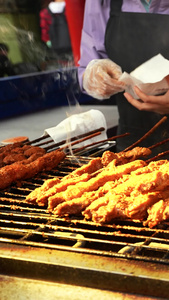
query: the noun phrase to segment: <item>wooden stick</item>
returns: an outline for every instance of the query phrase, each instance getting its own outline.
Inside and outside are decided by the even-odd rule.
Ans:
[[[91,138],[91,135],[96,133],[99,132],[100,132],[99,134],[106,129],[102,127],[100,128],[99,128],[95,130],[88,132],[84,134],[82,134],[76,137],[72,137],[70,140],[70,142],[67,141],[69,140],[64,140],[58,143],[56,143],[47,147],[45,147],[45,150],[49,150],[53,148],[58,147],[66,143],[67,143],[71,144],[69,143],[73,141],[75,141],[82,138],[87,137],[87,139]],[[78,141],[77,142],[78,144]]]
[[[144,136],[134,143],[122,151],[127,151],[133,148],[148,137],[149,136],[163,123],[167,120],[167,118],[165,115],[156,125],[152,127],[153,128],[149,130]]]
[[[50,137],[47,133],[47,135],[45,135],[36,139],[26,142],[24,143],[27,144],[29,145],[30,144],[36,143],[42,140],[49,138]]]
[[[97,136],[101,134],[101,131],[94,133],[88,136],[73,142],[74,143],[72,143],[65,145],[65,147],[60,148],[61,150],[65,150],[65,149],[73,146],[86,140]]]
[[[169,142],[169,138],[166,139],[160,142],[149,147],[150,150],[151,148],[151,150],[155,148],[164,144],[165,143]]]
[[[169,150],[165,151],[161,153],[160,153],[157,155],[147,160],[146,159],[146,163],[150,163],[150,162],[158,159],[164,156],[169,155]]]
[[[126,136],[127,136],[131,133],[125,133],[125,134],[114,136],[110,138],[106,139],[96,142],[92,143],[77,149],[73,151],[75,153],[80,152],[84,150],[86,150],[86,148],[95,146],[96,145],[103,144],[107,144],[105,143],[116,139],[119,138]]]

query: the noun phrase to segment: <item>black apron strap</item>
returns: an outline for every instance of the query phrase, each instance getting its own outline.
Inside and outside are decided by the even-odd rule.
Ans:
[[[113,15],[111,14],[116,15],[117,15],[121,12],[121,8],[122,6],[123,0],[111,0],[111,4],[110,15]]]

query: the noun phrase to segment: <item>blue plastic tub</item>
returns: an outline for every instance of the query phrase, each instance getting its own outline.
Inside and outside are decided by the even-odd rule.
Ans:
[[[0,80],[0,119],[8,118],[13,116],[25,114],[45,109],[58,106],[65,106],[71,104],[75,104],[76,100],[81,104],[83,104],[90,101],[90,97],[84,94],[80,93],[77,81],[77,69],[75,68],[65,69],[33,73],[24,75],[9,77],[5,77]]]

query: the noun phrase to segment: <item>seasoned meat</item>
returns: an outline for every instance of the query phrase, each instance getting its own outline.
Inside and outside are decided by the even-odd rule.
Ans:
[[[116,167],[112,166],[112,168],[109,166],[106,170],[106,168],[100,173],[95,177],[83,182],[81,181],[77,183],[73,187],[72,185],[68,186],[66,190],[62,192],[56,194],[50,197],[49,198],[49,203],[50,209],[55,207],[59,204],[65,201],[69,201],[73,199],[81,197],[85,192],[97,191],[98,188],[103,186],[107,181],[113,181],[117,180],[125,174],[130,173],[132,169],[133,170],[146,164],[146,163],[142,161],[138,161],[136,162],[132,162],[127,164],[123,166],[118,166]]]
[[[136,147],[130,151],[123,152],[115,154],[109,151],[105,151],[101,158],[91,159],[87,165],[82,166],[60,180],[51,180],[45,183],[26,197],[26,201],[40,205],[45,205],[50,212],[58,216],[76,215],[79,214],[92,221],[98,223],[107,223],[111,222],[115,219],[129,219],[142,221],[145,226],[153,227],[164,220],[169,219],[169,161],[165,160],[153,161],[149,163],[145,161],[136,159],[136,158],[149,155],[152,152],[147,148]]]
[[[24,155],[27,157],[29,157],[34,154],[38,153],[42,155],[44,155],[46,152],[46,150],[42,148],[36,146],[32,146],[28,148],[29,149],[24,150]]]
[[[109,151],[105,151],[102,156],[102,164],[105,166],[107,166],[112,160],[116,159],[118,165],[120,164],[124,164],[137,159],[140,158],[150,155],[152,153],[150,149],[148,148],[140,147],[136,147],[131,150],[125,152],[125,151],[117,153],[116,153]]]
[[[94,222],[101,223],[108,223],[112,220],[118,218],[118,219],[125,218],[126,218],[125,209],[129,199],[129,197],[125,197],[122,195],[121,194],[119,195],[114,194],[112,190],[105,195],[105,196],[100,199],[100,205],[99,205],[97,210],[92,211],[92,219]],[[102,206],[101,204],[101,200],[104,204]]]
[[[63,202],[64,200],[63,196],[65,192],[67,189],[71,189],[73,190],[78,184],[80,181],[80,185],[83,184],[89,180],[90,176],[90,174],[84,174],[79,177],[76,177],[70,178],[61,182],[54,187],[53,188],[53,189],[48,191],[51,193],[47,193],[47,197],[46,200],[48,204],[48,208],[49,210],[53,210],[58,204]],[[39,199],[37,201],[38,205],[40,201],[43,201]],[[51,194],[52,191],[52,196]]]
[[[78,168],[74,171],[72,172],[64,178],[62,179],[65,180],[66,180],[71,177],[80,176],[85,173],[90,174],[91,174],[99,170],[103,167],[102,162],[100,157],[96,158],[95,158],[89,161],[89,163],[82,166],[83,167]]]
[[[148,217],[146,221],[145,220],[144,225],[148,225],[151,229],[152,228],[156,226],[163,221],[169,219],[169,198],[168,198],[164,200],[160,199],[158,202],[153,205],[149,207],[148,212]]]
[[[64,202],[56,206],[54,210],[53,209],[53,213],[59,216],[70,215],[74,214],[75,215],[76,215],[82,212],[86,207],[90,205],[90,203],[96,199],[97,199],[98,196],[97,193],[92,191],[92,192],[85,193],[79,198],[74,199],[69,201]]]
[[[22,154],[17,154],[13,153],[15,154],[10,154],[4,157],[3,161],[4,165],[9,165],[15,162],[22,161],[26,159],[26,157]]]
[[[47,205],[49,197],[51,197],[56,194],[60,192],[65,191],[69,185],[74,185],[79,182],[87,181],[90,177],[89,174],[94,172],[101,168],[102,167],[101,160],[100,158],[96,158],[92,160],[86,165],[84,165],[74,171],[69,175],[63,178],[61,182],[57,182],[60,184],[56,185],[56,183],[47,189],[45,188],[46,193],[37,193],[37,198],[33,197],[33,201],[35,201],[40,205],[45,206],[43,205]],[[55,205],[53,200],[51,201],[49,200],[48,208],[49,210],[53,209],[54,205]],[[31,194],[27,196],[26,201],[31,201],[32,194]],[[36,189],[34,194],[35,196],[36,194]]]
[[[44,170],[49,170],[55,167],[59,164],[59,162],[65,158],[65,156],[64,152],[57,150],[54,151],[46,154],[32,162],[28,164],[25,164],[21,162],[17,162],[10,165],[5,166],[0,169],[0,189],[4,189],[16,181],[33,177],[36,174]]]
[[[54,178],[46,180],[45,181],[43,185],[39,187],[34,190],[26,197],[26,201],[29,203],[34,203],[35,205],[38,198],[39,198],[47,191],[55,185],[59,183],[60,183],[60,179],[56,177],[57,178]]]

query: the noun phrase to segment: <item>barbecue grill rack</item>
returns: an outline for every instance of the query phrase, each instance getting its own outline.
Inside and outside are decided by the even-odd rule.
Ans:
[[[6,275],[24,277],[34,279],[52,281],[74,285],[78,285],[123,292],[150,296],[167,298],[169,287],[168,271],[169,261],[169,222],[164,222],[156,228],[152,229],[143,226],[142,222],[127,220],[114,220],[112,224],[102,225],[87,221],[81,216],[76,216],[60,218],[48,212],[46,207],[41,207],[25,203],[26,196],[32,191],[43,184],[44,180],[56,177],[62,178],[82,165],[87,163],[95,156],[101,156],[105,150],[115,151],[115,141],[110,139],[99,144],[97,143],[85,148],[77,148],[73,149],[73,155],[70,155],[69,148],[63,149],[66,153],[66,158],[57,167],[50,171],[42,172],[30,179],[25,180],[13,184],[7,189],[0,192],[0,258],[1,274]],[[59,147],[48,135],[25,143],[45,148],[47,152],[53,151]]]
[[[166,296],[168,292],[166,288],[169,286],[168,276],[169,256],[169,224],[167,221],[157,228],[151,229],[143,226],[141,222],[128,220],[124,221],[116,220],[111,224],[102,226],[89,221],[85,221],[81,216],[59,218],[56,216],[48,213],[46,208],[33,205],[24,202],[26,195],[36,188],[43,184],[44,180],[57,176],[61,178],[74,170],[81,164],[89,163],[90,157],[83,157],[67,156],[56,168],[48,172],[43,172],[35,177],[10,186],[10,188],[0,192],[0,263],[3,274],[22,276],[27,276],[32,278],[36,278],[33,270],[38,274],[38,278],[48,280],[66,281],[71,284],[78,284],[97,288],[117,290],[123,292],[131,292],[154,296]],[[51,255],[62,261],[66,256],[68,260],[74,258],[74,265],[68,270],[60,261],[56,263],[48,262]],[[149,271],[146,276],[134,275],[133,277],[131,267],[147,269],[148,263],[148,270],[152,269],[155,273],[149,275]],[[83,261],[87,259],[87,270],[83,265]],[[117,265],[119,266],[121,272],[116,272]],[[60,274],[64,273],[64,279],[56,274]],[[72,272],[77,272],[76,277],[72,276]],[[36,250],[38,254],[30,258]],[[76,261],[76,260],[80,260],[80,268]],[[40,252],[43,251],[43,259]],[[129,279],[129,285],[125,284]],[[131,280],[135,283],[131,286]],[[54,271],[50,274],[49,269]],[[154,287],[158,284],[159,289]],[[46,262],[44,257],[48,257]],[[99,278],[103,278],[101,283]],[[161,276],[164,277],[161,281]]]
[[[85,247],[80,247],[82,251],[86,252],[88,248],[91,252],[99,254],[99,251],[102,255],[126,257],[126,253],[122,254],[118,252],[124,247],[130,245],[133,250],[129,252],[128,258],[148,261],[152,262],[155,261],[169,265],[169,223],[165,222],[159,228],[152,229],[142,226],[142,222],[128,220],[124,221],[116,220],[111,224],[102,226],[89,221],[85,221],[81,216],[59,218],[49,213],[45,207],[41,207],[30,204],[24,202],[26,196],[33,190],[43,184],[44,180],[55,177],[61,178],[76,169],[79,163],[87,163],[90,158],[78,157],[78,161],[73,157],[69,156],[55,169],[46,173],[42,173],[31,179],[23,181],[17,186],[13,185],[6,190],[0,192],[0,214],[1,232],[2,236],[0,240],[3,241],[4,235],[11,237],[14,243],[13,236],[15,236],[17,245],[28,239],[31,245],[37,245],[39,241],[44,243],[45,247],[57,248],[54,240],[58,238],[59,243],[75,248],[75,244],[79,241],[79,235],[81,235],[80,240]],[[152,249],[149,245],[150,242],[156,243],[157,248]],[[57,232],[66,232],[65,236],[61,236],[57,236]],[[168,245],[168,249],[161,248],[161,244]],[[138,247],[137,245],[138,241],[143,244]],[[69,234],[73,232],[72,236]],[[95,249],[95,245],[97,245],[96,250]]]

